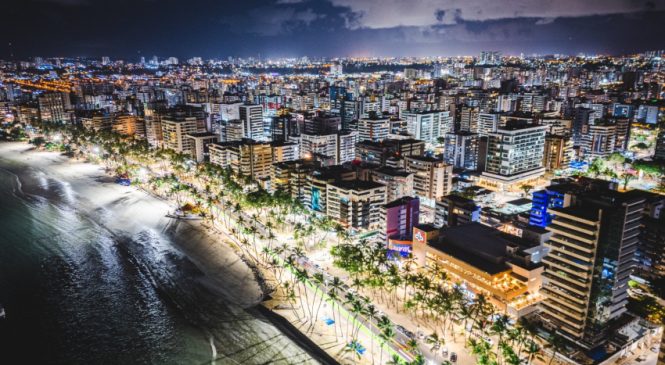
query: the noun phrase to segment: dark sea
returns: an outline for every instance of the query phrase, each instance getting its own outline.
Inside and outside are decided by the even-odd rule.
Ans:
[[[0,304],[6,309],[6,319],[0,319],[0,364],[288,364],[317,363],[299,345],[284,335],[254,308],[237,305],[204,285],[203,274],[177,247],[177,237],[168,236],[168,225],[130,234],[108,228],[106,215],[84,208],[71,184],[30,165],[5,158],[0,153]]]

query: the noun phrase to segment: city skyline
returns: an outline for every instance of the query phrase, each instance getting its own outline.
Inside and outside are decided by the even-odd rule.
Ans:
[[[184,7],[175,1],[102,2],[87,0],[29,0],[5,5],[6,28],[15,30],[1,35],[0,59],[42,56],[102,57],[107,56],[127,59],[154,55],[185,57],[224,58],[229,56],[296,57],[356,57],[445,56],[474,55],[482,50],[491,49],[507,54],[625,54],[663,48],[658,38],[659,27],[665,20],[665,1],[557,1],[516,2],[512,1],[428,1],[410,2],[392,0],[388,3],[370,0],[357,1],[339,0],[284,0],[239,2],[195,0]]]

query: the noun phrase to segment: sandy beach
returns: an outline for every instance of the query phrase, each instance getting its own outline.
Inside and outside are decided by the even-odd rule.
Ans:
[[[264,363],[267,359],[263,356],[272,356],[274,363],[320,363],[331,364],[335,362],[294,328],[289,328],[289,322],[281,320],[269,311],[255,309],[265,297],[255,271],[243,261],[223,235],[199,221],[181,221],[166,217],[167,212],[173,211],[173,206],[167,201],[154,196],[136,187],[125,187],[114,183],[113,179],[106,174],[101,166],[67,158],[59,153],[33,150],[32,146],[22,143],[0,143],[0,158],[10,164],[15,163],[18,169],[28,165],[37,178],[30,181],[22,181],[18,188],[26,197],[39,190],[42,195],[50,179],[62,180],[64,188],[48,198],[54,201],[61,201],[75,205],[76,214],[97,223],[106,229],[111,235],[119,237],[133,237],[138,234],[148,234],[166,238],[204,274],[196,278],[204,286],[220,296],[226,302],[247,310],[270,322],[273,329],[251,328],[254,335],[264,338],[257,343],[274,342],[281,356],[262,354],[262,359],[255,362]],[[168,249],[164,247],[150,247],[149,255],[163,255]],[[224,353],[225,341],[213,346],[212,352]],[[274,339],[274,327],[282,332],[280,339]],[[237,360],[217,360],[221,363],[237,363]],[[255,363],[249,357],[245,363]],[[229,322],[229,329],[235,327]],[[234,354],[241,350],[233,350]]]

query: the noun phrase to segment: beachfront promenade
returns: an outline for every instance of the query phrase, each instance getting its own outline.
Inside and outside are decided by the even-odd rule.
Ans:
[[[281,210],[264,204],[248,204],[247,197],[258,191],[255,183],[203,165],[198,165],[179,155],[162,150],[138,149],[120,155],[112,149],[109,154],[103,154],[97,145],[91,144],[80,149],[82,157],[105,165],[107,171],[135,168],[133,183],[169,201],[174,211],[189,203],[195,204],[205,215],[205,222],[210,223],[226,237],[226,241],[236,246],[247,263],[254,267],[273,289],[273,301],[268,304],[334,357],[344,363],[410,363],[441,362],[447,358],[442,353],[443,349],[456,353],[458,363],[472,363],[476,361],[464,347],[467,336],[455,320],[449,320],[443,335],[440,320],[430,320],[405,306],[412,296],[405,286],[394,290],[395,301],[392,306],[371,290],[356,285],[357,277],[353,279],[334,265],[331,258],[320,260],[331,248],[340,244],[340,236],[334,227],[323,225],[313,226],[312,222],[327,219],[301,210],[289,209],[280,224],[270,216]],[[305,243],[295,235],[297,225],[312,229],[310,241],[317,241],[316,245]],[[330,296],[331,281],[342,281],[335,289],[334,298]],[[348,236],[342,239],[348,245],[359,244],[354,238]],[[426,339],[438,329],[441,337],[433,341]],[[312,255],[316,255],[320,258],[313,262]],[[275,248],[279,246],[284,247],[280,252]]]

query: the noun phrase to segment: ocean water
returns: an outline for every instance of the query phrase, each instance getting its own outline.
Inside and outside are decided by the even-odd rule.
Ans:
[[[24,163],[4,158],[0,154],[0,303],[6,308],[7,318],[0,321],[0,364],[286,364],[317,363],[302,348],[281,333],[255,309],[242,307],[213,291],[204,284],[205,276],[176,246],[177,237],[169,235],[170,223],[128,234],[120,230],[109,229],[104,207],[92,209],[79,200],[76,192],[69,183]]]

